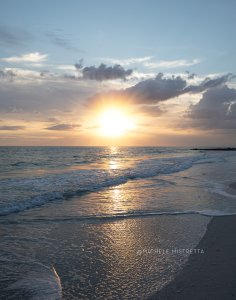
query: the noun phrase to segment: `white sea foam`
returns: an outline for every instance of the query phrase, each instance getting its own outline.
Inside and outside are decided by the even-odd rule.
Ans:
[[[30,295],[30,299],[35,300],[57,300],[62,299],[62,291],[60,279],[54,267],[50,268],[43,266],[45,267],[38,268],[34,270],[31,270],[25,274],[18,280],[9,286],[8,285],[7,290],[16,290],[15,295],[19,294],[23,291],[29,295]]]
[[[236,199],[236,194],[228,193],[230,192],[226,191],[226,186],[222,184],[216,183],[215,182],[213,188],[210,188],[208,189],[210,192],[218,194],[228,198]]]
[[[157,216],[166,216],[189,215],[200,215],[208,217],[226,216],[235,215],[236,211],[227,211],[211,209],[206,209],[202,210],[198,210],[168,211],[131,211],[127,213],[105,214],[95,214],[79,216],[57,217],[49,218],[51,217],[35,218],[31,220],[24,219],[19,221],[25,223],[23,224],[30,223],[41,223],[39,222],[48,223],[64,223],[89,222],[87,223],[94,222],[105,222],[113,220],[125,219],[144,218],[152,217]],[[12,222],[8,221],[8,225]]]
[[[41,177],[27,178],[18,178],[3,180],[1,182],[2,187],[6,192],[6,198],[10,195],[11,201],[6,200],[0,207],[0,216],[23,211],[38,206],[40,206],[49,202],[66,198],[86,192],[90,192],[113,186],[119,185],[125,183],[129,180],[133,180],[141,178],[147,178],[164,174],[169,174],[181,171],[189,168],[199,159],[198,155],[193,157],[183,157],[159,159],[152,159],[141,161],[133,169],[115,170],[79,170],[66,173],[49,175]]]
[[[19,212],[49,203],[53,201],[67,199],[73,196],[100,190],[106,188],[123,184],[130,180],[135,180],[148,178],[160,175],[167,175],[189,169],[194,165],[223,162],[226,158],[221,154],[192,153],[182,157],[180,151],[177,156],[176,153],[169,150],[161,151],[168,153],[175,153],[173,156],[164,157],[156,155],[158,149],[154,148],[154,158],[151,154],[144,159],[139,160],[129,154],[125,154],[125,158],[132,161],[132,167],[124,165],[122,168],[111,168],[107,167],[112,158],[123,157],[121,153],[116,154],[106,153],[100,153],[100,159],[105,159],[106,165],[102,164],[92,168],[91,166],[87,169],[76,169],[68,170],[62,169],[56,172],[48,173],[39,176],[37,173],[32,173],[34,176],[20,177],[22,176],[11,177],[0,180],[1,197],[0,202],[0,216]],[[208,192],[220,194],[224,197],[236,199],[236,195],[231,194],[227,192],[221,187],[217,187],[213,185],[213,188],[208,187]],[[144,150],[151,153],[151,149]],[[86,151],[92,151],[89,147]],[[82,162],[86,158],[82,158]]]

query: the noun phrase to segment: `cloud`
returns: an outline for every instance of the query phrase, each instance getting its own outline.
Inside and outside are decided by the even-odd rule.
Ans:
[[[165,78],[161,72],[153,79],[144,80],[131,87],[127,88],[123,93],[134,98],[137,102],[146,103],[155,103],[173,98],[184,94],[191,93],[200,93],[206,91],[211,88],[221,86],[236,77],[232,74],[223,75],[219,77],[211,79],[207,77],[201,82],[199,84],[193,85],[188,86],[187,81],[181,76],[173,76],[169,78]],[[195,76],[194,74],[191,75]]]
[[[0,59],[0,61],[15,62],[26,62],[25,67],[23,68],[10,67],[0,70],[0,79],[13,79],[17,80],[26,79],[33,80],[37,79],[58,80],[68,79],[75,80],[91,80],[99,82],[117,79],[123,79],[124,82],[128,77],[129,81],[135,80],[137,83],[137,80],[153,77],[154,73],[139,73],[130,69],[127,70],[119,65],[109,66],[102,64],[97,67],[93,66],[87,67],[83,67],[83,58],[73,65],[52,65],[48,64],[43,66],[49,68],[42,70],[43,64],[40,64],[40,60],[42,61],[46,59],[47,55],[36,52],[37,53],[31,53],[20,56],[11,57],[5,58]],[[36,67],[36,69],[32,69],[32,67]],[[107,83],[111,86],[111,82]],[[124,83],[118,82],[120,85]],[[37,68],[40,66],[41,70]],[[115,84],[114,80],[112,84]]]
[[[13,80],[13,78],[17,76],[16,73],[12,70],[0,70],[0,79],[3,79],[11,81]]]
[[[126,89],[125,93],[138,101],[142,103],[154,103],[172,98],[180,95],[183,91],[187,84],[187,82],[179,76],[173,76],[170,78],[164,78],[162,73],[160,73],[153,79],[149,79],[142,81],[131,87]]]
[[[26,31],[22,29],[16,28],[11,28],[1,25],[0,26],[0,46],[8,46],[6,47],[13,46],[19,46],[23,44],[27,41],[31,39],[31,35]]]
[[[42,72],[38,72],[38,71],[24,69],[18,68],[5,68],[4,70],[0,70],[0,74],[2,74],[2,79],[10,79],[11,82],[14,79],[19,79],[34,80],[44,76]]]
[[[213,87],[204,92],[200,101],[196,104],[190,106],[187,116],[190,120],[190,124],[192,127],[196,127],[204,129],[236,129],[236,89],[223,85],[224,86]]]
[[[46,82],[50,81],[59,82],[63,82],[61,81],[67,82],[72,79],[74,80],[79,78],[78,77],[75,67],[72,65],[73,66],[67,65],[64,65],[60,66],[54,66],[54,70],[53,71],[47,70],[48,69],[42,70],[38,69],[34,70],[26,68],[6,68],[0,69],[0,81],[2,80],[9,81],[17,83],[18,82],[23,82],[27,83],[32,82]],[[34,65],[35,64],[31,64],[31,66]]]
[[[55,117],[49,117],[44,121],[46,122],[50,122],[50,123],[54,122],[54,123],[58,122],[58,119]]]
[[[23,116],[32,119],[35,112],[40,112],[44,120],[46,117],[57,116],[65,111],[72,110],[94,94],[99,90],[98,82],[91,82],[77,81],[63,78],[45,77],[33,77],[29,74],[24,75],[25,77],[21,73],[15,77],[12,81],[5,77],[11,75],[4,72],[4,77],[0,82],[0,114],[6,115],[7,114],[11,114],[17,111]]]
[[[76,69],[75,65],[58,65],[57,68],[58,70],[69,71],[75,71]]]
[[[198,85],[191,85],[186,88],[183,92],[184,93],[190,92],[191,93],[199,93],[204,91],[210,88],[216,87],[222,85],[226,83],[232,79],[236,76],[230,73],[229,73],[227,74],[216,78],[210,79],[212,78],[207,77]]]
[[[172,68],[187,67],[200,63],[200,60],[198,59],[189,60],[183,59],[179,59],[181,60],[163,60],[156,62],[148,62],[150,61],[144,62],[144,66],[150,69],[159,68],[167,68],[165,69]]]
[[[85,67],[83,68],[82,64],[82,60],[79,64],[75,64],[75,66],[81,73],[82,71],[82,78],[85,79],[100,81],[108,80],[121,79],[125,79],[132,74],[133,70],[131,69],[125,70],[122,66],[118,65],[111,66],[107,66],[104,64],[100,64],[100,66],[96,67],[95,66]]]
[[[141,108],[142,113],[144,113],[148,115],[149,116],[154,117],[158,117],[164,114],[165,112],[166,111],[162,109],[157,105],[143,105]]]
[[[167,60],[153,61],[153,56],[147,56],[143,57],[136,57],[124,59],[104,58],[104,60],[110,63],[121,65],[123,66],[127,66],[135,64],[141,64],[149,69],[163,68],[167,69],[169,68],[173,68],[188,67],[200,63],[200,59],[196,59],[188,60],[184,59],[174,60]]]
[[[168,107],[168,102],[164,107],[162,103],[159,107],[159,103],[172,99],[179,96],[192,94],[194,95],[198,93],[207,92],[213,89],[218,89],[219,92],[226,82],[233,78],[233,75],[229,74],[224,75],[211,79],[207,77],[194,85],[189,86],[189,81],[192,82],[192,78],[188,79],[189,74],[174,76],[174,75],[166,77],[160,72],[155,78],[143,80],[136,84],[125,89],[116,90],[98,93],[91,97],[87,98],[86,106],[91,107],[100,107],[110,105],[121,105],[129,103],[129,105],[141,107],[142,106],[141,110],[150,116],[155,117],[163,116],[164,113],[172,114],[170,112],[175,110],[173,105],[181,105],[183,106],[187,104],[182,102],[180,97],[179,101],[171,102],[171,109],[169,105],[168,111],[165,107]],[[177,126],[185,128],[192,126],[190,120],[194,119],[193,105],[191,110],[181,121]],[[235,102],[228,104],[228,111],[227,118],[232,119],[236,111]],[[196,117],[196,126],[201,126],[198,122],[199,117]],[[232,127],[233,122],[228,122],[230,125]],[[182,117],[183,108],[181,111],[181,119]],[[204,113],[208,116],[209,111]],[[223,109],[219,106],[219,110]],[[214,122],[218,122],[216,118]],[[187,105],[190,105],[188,100]],[[225,107],[226,103],[222,106]],[[196,76],[194,75],[190,77]]]
[[[97,103],[103,103],[108,101],[114,104],[117,102],[124,101],[140,105],[140,104],[147,105],[154,105],[159,102],[167,100],[181,95],[184,89],[187,85],[187,82],[180,76],[174,76],[174,75],[170,78],[165,78],[163,74],[159,73],[155,78],[143,80],[132,86],[122,90],[115,90],[98,94],[95,95],[88,99],[88,105],[94,105]],[[156,113],[159,113],[158,108]]]
[[[5,58],[1,58],[0,60],[5,62],[14,63],[30,62],[33,63],[41,62],[46,60],[48,55],[46,54],[40,54],[39,52],[36,52],[32,53],[24,54],[20,56],[16,56]]]
[[[191,73],[188,71],[185,72],[188,74],[187,78],[189,79],[193,79],[197,76],[196,75],[195,73]]]
[[[136,57],[124,59],[105,58],[104,60],[108,62],[113,64],[118,65],[126,66],[135,64],[139,63],[143,63],[152,59],[152,56],[147,56],[143,57]]]
[[[78,127],[80,127],[80,125],[64,124],[56,124],[58,125],[54,125],[46,128],[44,129],[50,130],[61,131],[65,131],[72,130]]]
[[[26,128],[23,126],[17,126],[3,125],[5,126],[0,126],[0,130],[3,131],[11,131],[22,130]]]

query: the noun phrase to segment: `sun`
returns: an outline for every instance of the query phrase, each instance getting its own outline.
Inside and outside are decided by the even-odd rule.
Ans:
[[[130,130],[134,128],[134,124],[132,120],[122,109],[116,108],[109,108],[104,110],[101,114],[100,119],[100,130],[102,135],[110,137],[119,137],[123,135],[129,131]]]

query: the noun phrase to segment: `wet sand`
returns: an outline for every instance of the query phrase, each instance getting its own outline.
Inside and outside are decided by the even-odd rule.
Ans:
[[[208,225],[206,233],[196,248],[203,249],[205,254],[194,254],[190,255],[189,259],[184,268],[179,273],[175,279],[163,289],[151,297],[150,299],[157,299],[166,300],[171,299],[178,300],[211,300],[236,299],[236,216],[222,216],[218,217],[214,217]],[[232,183],[229,188],[236,188],[236,183]]]

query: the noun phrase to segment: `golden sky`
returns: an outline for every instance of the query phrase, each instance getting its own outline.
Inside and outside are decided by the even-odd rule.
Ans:
[[[6,97],[5,107],[1,113],[0,130],[0,145],[32,145],[102,146],[106,145],[135,146],[149,145],[154,146],[179,146],[230,145],[234,143],[233,139],[235,122],[233,106],[235,102],[229,101],[235,93],[235,89],[225,84],[230,80],[230,75],[214,75],[210,78],[203,78],[196,76],[191,77],[187,74],[171,76],[161,74],[142,80],[133,77],[128,80],[119,79],[102,81],[87,79],[77,79],[65,78],[53,75],[35,79],[31,74],[19,74],[11,81],[7,78],[2,82],[1,91]],[[219,99],[217,106],[212,106],[212,100]]]

